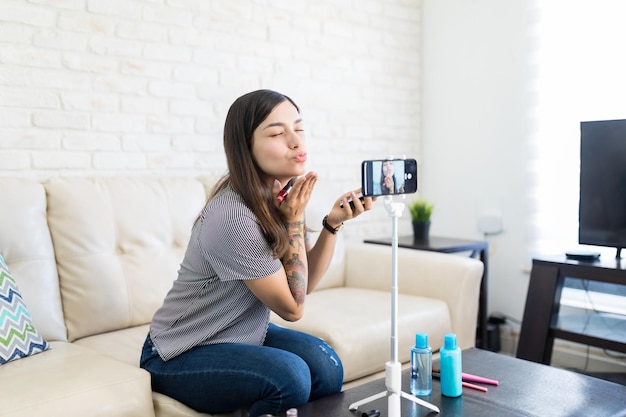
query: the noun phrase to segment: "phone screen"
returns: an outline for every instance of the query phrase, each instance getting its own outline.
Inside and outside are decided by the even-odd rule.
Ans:
[[[378,196],[400,194],[408,194],[417,192],[417,161],[414,159],[380,159],[378,160],[367,160],[362,162],[361,166],[362,188],[362,192],[364,196]]]

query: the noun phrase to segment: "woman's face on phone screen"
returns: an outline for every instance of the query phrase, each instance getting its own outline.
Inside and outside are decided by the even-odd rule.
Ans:
[[[393,174],[393,162],[391,161],[384,161],[383,164],[383,174],[386,176],[392,176]]]

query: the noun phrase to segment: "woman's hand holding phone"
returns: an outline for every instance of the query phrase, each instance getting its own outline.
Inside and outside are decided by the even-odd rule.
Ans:
[[[355,205],[353,200],[351,199],[353,198],[349,198],[348,201],[349,207],[350,205],[351,210],[355,211]],[[361,195],[358,197],[358,201],[359,199],[361,203],[363,203],[365,198],[365,197]],[[342,199],[339,204],[342,209],[344,207],[344,203]]]
[[[366,197],[361,194],[361,189],[359,188],[343,195],[336,201],[328,215],[327,222],[333,226],[338,226],[346,221],[356,217],[366,211],[370,210],[375,199],[371,197]]]

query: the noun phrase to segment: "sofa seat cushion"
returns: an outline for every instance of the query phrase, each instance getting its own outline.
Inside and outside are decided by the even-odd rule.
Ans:
[[[391,292],[385,291],[345,287],[317,290],[307,296],[305,311],[303,318],[296,322],[287,322],[272,313],[272,322],[282,326],[302,331],[322,338],[332,346],[342,360],[344,368],[344,383],[383,370],[386,362],[390,360],[391,342]],[[424,332],[428,334],[434,351],[441,345],[432,344],[442,340],[445,333],[451,331],[451,320],[447,304],[440,300],[404,294],[398,294],[398,361],[407,362],[410,358],[410,349],[415,344],[415,332]]]
[[[149,325],[142,325],[116,331],[109,332],[87,337],[74,341],[75,344],[88,348],[109,356],[122,362],[138,367],[142,348],[149,331]]]
[[[138,367],[142,348],[149,331],[149,325],[143,325],[130,328],[87,337],[76,340],[75,344],[91,349],[125,363]],[[210,414],[198,412],[178,401],[161,393],[153,392],[152,394],[154,407],[156,416],[171,417],[243,417],[245,414],[241,409],[234,413],[224,414]]]
[[[51,342],[51,349],[34,356],[22,360],[14,361],[0,367],[0,378],[3,382],[2,387],[2,416],[15,416],[78,417],[90,416],[95,417],[126,416],[139,417],[154,416],[154,409],[152,405],[150,375],[144,370],[124,364],[91,350],[65,342]]]

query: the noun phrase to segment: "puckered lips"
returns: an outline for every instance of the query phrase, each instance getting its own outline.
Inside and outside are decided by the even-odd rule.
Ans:
[[[294,158],[295,161],[298,162],[306,162],[307,158],[307,154],[304,152],[300,152],[302,153],[298,153]]]

